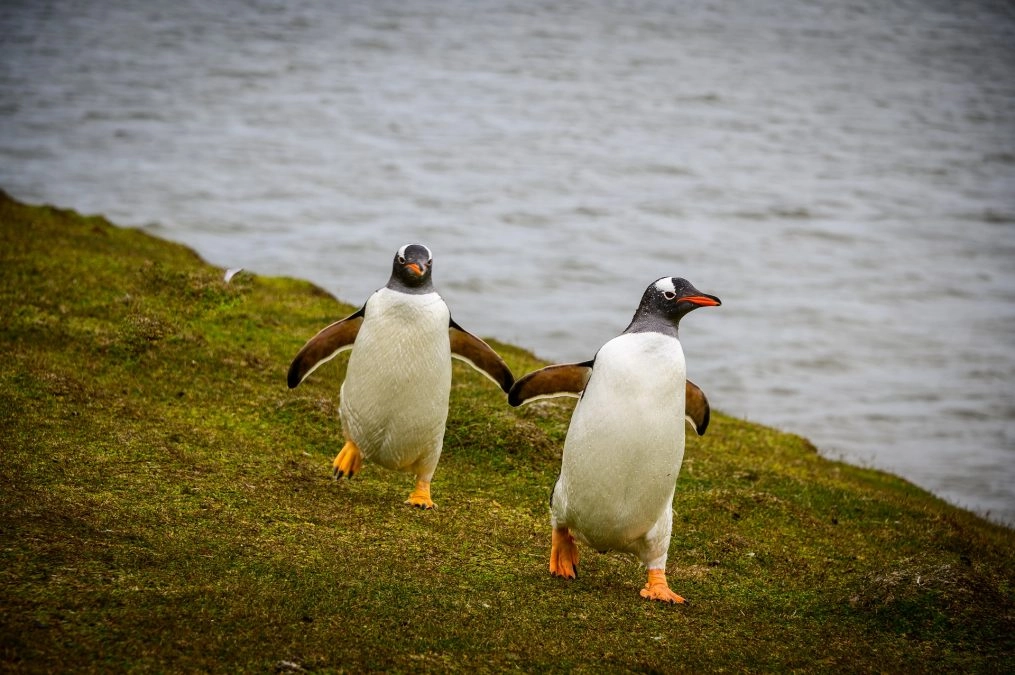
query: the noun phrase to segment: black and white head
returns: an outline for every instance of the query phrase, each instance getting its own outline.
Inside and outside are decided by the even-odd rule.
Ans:
[[[433,291],[431,274],[433,258],[429,248],[421,244],[406,244],[397,251],[393,261],[392,273],[387,286],[391,289],[411,293],[424,293]]]
[[[633,332],[654,331],[668,333],[675,332],[681,318],[691,311],[700,307],[722,305],[718,297],[703,293],[697,289],[686,279],[674,277],[664,277],[655,281],[646,288],[638,308],[631,323],[625,332]]]

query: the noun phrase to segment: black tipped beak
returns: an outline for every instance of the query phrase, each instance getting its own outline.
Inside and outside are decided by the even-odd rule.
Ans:
[[[418,276],[422,276],[424,273],[424,268],[420,264],[413,262],[409,262],[404,265],[404,268],[410,271],[413,275]]]

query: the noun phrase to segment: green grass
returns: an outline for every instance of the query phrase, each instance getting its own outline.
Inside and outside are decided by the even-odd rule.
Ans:
[[[292,392],[285,385],[287,364],[308,336],[353,309],[305,282],[241,274],[226,286],[219,271],[183,247],[64,210],[21,205],[0,194],[0,336],[5,363],[0,375],[0,663],[8,671],[269,671],[301,668],[313,671],[900,671],[1015,671],[1015,533],[954,508],[896,477],[822,459],[806,440],[716,413],[706,437],[690,440],[674,503],[674,534],[667,573],[671,586],[693,604],[677,607],[646,602],[637,595],[645,574],[631,558],[582,550],[581,576],[570,582],[548,576],[548,505],[571,405],[558,399],[511,410],[499,390],[466,366],[456,364],[445,450],[432,487],[438,510],[426,513],[402,505],[413,479],[369,464],[352,482],[332,482],[329,463],[341,445],[336,400],[347,357],[341,355]],[[517,376],[543,364],[522,349],[494,342]]]

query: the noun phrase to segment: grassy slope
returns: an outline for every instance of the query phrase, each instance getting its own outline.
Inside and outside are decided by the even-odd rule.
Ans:
[[[309,335],[351,309],[304,282],[241,275],[230,284],[185,248],[66,211],[24,206],[0,195],[0,333],[6,364],[0,373],[0,660],[5,669],[41,671],[73,666],[89,668],[272,670],[291,662],[311,670],[525,669],[729,670],[1015,670],[1015,533],[955,509],[897,478],[821,459],[805,440],[717,414],[706,438],[690,440],[675,499],[675,530],[668,572],[672,588],[694,602],[685,608],[648,603],[637,597],[644,574],[631,559],[584,550],[580,579],[570,583],[547,576],[548,502],[571,405],[552,401],[513,411],[488,381],[457,363],[445,452],[434,483],[435,513],[403,507],[412,479],[371,465],[351,483],[330,481],[330,461],[338,448],[337,393],[346,357],[325,366],[294,392],[284,386],[288,361]],[[518,376],[541,364],[525,351],[495,343]]]

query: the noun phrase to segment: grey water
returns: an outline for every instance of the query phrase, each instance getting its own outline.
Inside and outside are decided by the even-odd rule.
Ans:
[[[523,346],[551,361],[583,361],[626,326],[646,285],[662,275],[684,276],[724,304],[689,315],[680,330],[691,376],[719,410],[806,436],[827,456],[893,472],[950,501],[1011,525],[1015,520],[1015,11],[1008,1],[761,0],[530,2],[517,0],[196,2],[9,0],[0,5],[0,187],[21,200],[73,208],[188,244],[215,265],[308,279],[354,305],[385,282],[396,247],[419,240],[435,251],[435,280],[458,322],[473,332]]]

